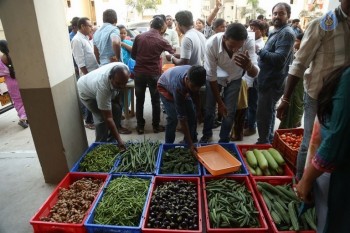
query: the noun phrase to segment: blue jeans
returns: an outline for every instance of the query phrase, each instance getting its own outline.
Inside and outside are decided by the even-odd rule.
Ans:
[[[296,178],[301,179],[303,173],[308,150],[311,137],[313,129],[314,122],[317,112],[317,107],[318,101],[309,96],[307,93],[304,93],[304,133],[302,142],[298,153],[297,159]]]
[[[283,93],[283,89],[278,90],[272,89],[274,88],[270,88],[265,90],[258,90],[258,95],[257,118],[257,125],[259,137],[257,143],[258,144],[271,144],[273,140],[274,133],[274,129],[276,113],[276,103],[281,97]]]
[[[314,183],[313,188],[314,195],[315,199],[315,204],[317,219],[317,232],[324,232],[325,225],[327,221],[328,207],[329,187],[331,174],[326,172],[319,176]]]
[[[257,80],[254,80],[253,85],[253,87],[249,87],[248,90],[248,109],[246,114],[247,116],[247,128],[253,130],[257,129],[256,128],[256,118],[258,99]]]
[[[237,104],[241,83],[241,79],[237,79],[239,80],[234,80],[227,84],[227,86],[225,87],[218,84],[219,89],[224,88],[223,95],[223,101],[226,107],[227,111],[227,116],[223,118],[222,122],[219,136],[220,138],[219,142],[230,142],[230,133],[234,120]],[[206,105],[204,122],[203,131],[203,136],[208,137],[212,137],[213,133],[212,131],[215,118],[216,100],[211,89],[209,80],[206,83]]]
[[[166,116],[167,123],[165,129],[165,143],[174,143],[175,139],[176,132],[176,128],[178,123],[177,113],[176,108],[174,102],[172,102],[168,100],[161,94],[160,93],[160,98],[164,106],[166,112],[167,118]],[[187,120],[191,138],[192,138],[192,141],[197,141],[197,130],[196,132],[197,126],[196,115],[194,105],[192,99],[188,99],[185,101],[185,105],[187,116]]]

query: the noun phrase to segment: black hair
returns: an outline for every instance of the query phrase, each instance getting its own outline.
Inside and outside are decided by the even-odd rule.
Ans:
[[[71,21],[72,22],[70,22],[72,27],[77,27],[78,25],[79,17],[73,17]]]
[[[273,12],[276,7],[279,6],[283,6],[286,10],[288,16],[290,17],[291,13],[291,6],[288,4],[284,2],[281,2],[277,3],[277,4],[273,6],[272,11]]]
[[[179,25],[180,26],[188,27],[193,26],[193,16],[191,12],[186,10],[182,11],[180,11],[176,13],[175,18],[177,22]]]
[[[117,26],[119,30],[126,29],[126,27],[124,25],[120,24],[121,25],[117,25]]]
[[[304,35],[304,33],[300,33],[296,36],[296,40],[297,39],[301,41]]]
[[[264,20],[265,16],[264,18],[264,15],[258,15],[257,18],[259,20]]]
[[[293,24],[297,22],[299,23],[301,21],[298,19],[293,19],[292,21],[292,25]]]
[[[14,79],[15,77],[15,72],[11,57],[10,58],[8,44],[6,40],[0,40],[0,50],[7,58],[8,62],[9,63],[5,65],[8,67],[10,73],[10,77]]]
[[[115,77],[116,74],[123,73],[125,71],[129,72],[127,73],[130,74],[130,72],[127,66],[125,65],[115,65],[111,70],[109,73],[109,79],[113,79],[111,78]]]
[[[248,36],[247,30],[246,29],[244,25],[240,23],[233,23],[229,25],[228,26],[225,32],[225,37],[228,39],[232,39],[238,41],[246,40]]]
[[[158,14],[160,15],[155,15],[154,14],[153,19],[157,17],[163,18],[162,19],[165,23],[166,19],[166,16],[163,14]]]
[[[340,68],[334,71],[330,74],[328,78],[325,79],[322,87],[318,95],[318,103],[317,114],[319,121],[322,125],[326,127],[326,123],[328,122],[330,117],[332,113],[333,105],[333,99],[332,99],[338,87],[339,82],[342,75],[346,69],[350,67],[350,65],[348,65]]]
[[[154,17],[152,21],[151,20],[151,24],[150,27],[154,29],[161,30],[164,26],[165,22],[162,17],[158,16]]]
[[[114,24],[117,23],[117,14],[115,10],[112,9],[108,9],[103,12],[103,22],[106,23]]]
[[[205,21],[202,19],[199,18],[195,21],[199,21],[204,25],[205,25]]]
[[[195,85],[195,86],[200,87],[204,85],[206,81],[206,71],[203,66],[198,65],[194,65],[188,70],[187,75],[188,77],[190,82]]]
[[[224,24],[225,22],[225,20],[221,18],[217,18],[213,23],[213,25],[212,25],[214,30],[218,27]]]
[[[250,22],[249,25],[252,26],[259,28],[260,31],[261,29],[262,33],[265,29],[265,24],[264,26],[263,21],[258,20],[254,20]]]
[[[79,18],[78,23],[77,22],[78,29],[82,29],[80,28],[84,25],[86,25],[87,21],[91,20],[90,19],[86,17],[81,17],[83,18]]]

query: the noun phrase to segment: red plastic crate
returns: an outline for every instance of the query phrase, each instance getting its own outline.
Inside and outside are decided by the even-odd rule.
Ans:
[[[317,232],[312,230],[296,231],[279,231],[276,226],[274,222],[266,204],[260,192],[258,191],[257,186],[257,182],[261,181],[262,182],[266,182],[272,185],[278,185],[291,184],[292,182],[292,178],[288,177],[271,178],[265,177],[261,177],[252,180],[253,183],[252,183],[259,201],[262,208],[266,217],[267,217],[268,222],[271,229],[270,232],[273,233],[315,233]]]
[[[155,177],[153,186],[152,187],[152,191],[147,201],[146,213],[144,221],[143,220],[142,231],[144,233],[201,233],[202,231],[202,205],[201,207],[202,199],[200,183],[200,178],[198,177],[177,177],[171,176],[173,177]],[[158,185],[163,183],[166,182],[172,181],[176,181],[177,180],[181,180],[188,181],[197,185],[198,205],[198,230],[191,230],[163,229],[147,228],[149,214],[149,210],[153,193]]]
[[[299,149],[295,150],[290,147],[282,140],[281,135],[284,133],[293,133],[297,135],[303,135],[305,129],[301,128],[294,128],[292,129],[279,129],[275,131],[273,142],[272,144],[274,148],[278,150],[287,161],[290,166],[295,170],[296,167],[297,157]]]
[[[108,174],[97,173],[91,174],[93,173],[68,173],[63,179],[57,186],[52,193],[40,208],[31,220],[30,223],[33,227],[35,233],[86,233],[86,230],[83,224],[91,210],[92,207],[96,201],[103,188],[108,177]],[[89,209],[86,213],[83,221],[79,224],[65,223],[49,222],[41,221],[40,218],[48,216],[51,209],[56,203],[58,199],[59,189],[62,188],[68,188],[71,183],[83,178],[94,178],[103,180],[103,184],[102,184],[100,189]]]
[[[238,150],[246,165],[247,165],[246,157],[245,155],[248,150],[259,149],[259,150],[263,150],[271,148],[276,148],[269,144],[253,144],[251,145],[237,145],[238,149]],[[294,175],[293,171],[289,168],[287,164],[283,166],[284,170],[284,174],[283,175],[269,176],[254,176],[251,174],[250,173],[251,178],[268,177],[266,178],[284,177],[293,177]],[[247,170],[249,171],[249,169],[247,166]]]
[[[202,178],[203,190],[205,214],[206,216],[206,227],[207,233],[221,233],[238,232],[253,233],[257,233],[268,232],[268,226],[257,198],[253,190],[253,188],[248,177],[246,176],[230,176],[222,177],[224,176],[218,177],[206,176]],[[206,181],[209,181],[215,179],[224,179],[222,178],[232,179],[239,182],[243,183],[243,181],[246,185],[248,190],[250,191],[254,201],[254,204],[257,210],[260,214],[259,215],[260,228],[212,228],[210,225],[210,221],[208,207],[207,194],[205,189],[206,187]]]

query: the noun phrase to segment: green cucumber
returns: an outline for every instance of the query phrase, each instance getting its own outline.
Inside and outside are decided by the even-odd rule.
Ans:
[[[256,158],[259,166],[261,170],[266,170],[268,167],[268,163],[266,159],[263,154],[262,154],[260,150],[256,149],[253,150],[253,151]]]
[[[273,148],[269,148],[268,150],[275,160],[279,165],[285,165],[285,161],[282,156],[277,150]]]
[[[246,158],[247,162],[250,166],[251,167],[255,169],[258,165],[257,159],[256,158],[253,152],[254,151],[247,151],[245,155],[246,155]]]
[[[270,153],[266,150],[262,150],[262,152],[266,159],[268,163],[269,168],[273,170],[277,169],[279,165],[278,164]]]

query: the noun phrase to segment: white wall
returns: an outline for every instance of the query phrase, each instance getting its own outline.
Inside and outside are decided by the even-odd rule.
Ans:
[[[3,28],[1,21],[1,18],[0,20],[0,40],[4,40],[5,38],[5,36]]]

